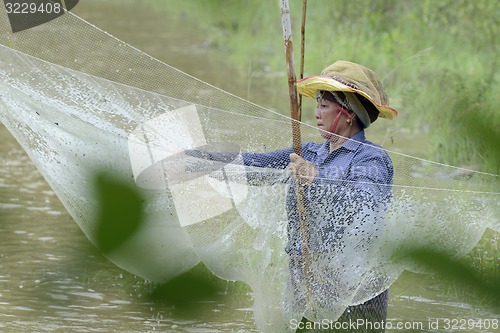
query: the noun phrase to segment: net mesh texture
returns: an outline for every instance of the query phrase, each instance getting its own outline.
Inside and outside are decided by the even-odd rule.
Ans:
[[[95,242],[95,213],[97,205],[92,179],[95,169],[107,169],[138,187],[146,199],[145,220],[140,230],[123,246],[108,255],[120,267],[149,280],[162,282],[186,271],[201,261],[216,275],[224,279],[243,281],[253,289],[255,321],[261,332],[291,332],[290,322],[305,317],[310,320],[335,319],[361,309],[356,306],[382,294],[382,313],[386,306],[386,291],[403,270],[421,271],[396,257],[389,249],[431,245],[459,256],[467,254],[477,243],[487,227],[499,232],[499,176],[469,171],[385,150],[365,140],[361,133],[331,155],[317,128],[300,122],[304,158],[314,163],[320,173],[310,182],[301,185],[288,169],[292,144],[290,119],[216,88],[153,58],[70,13],[42,25],[13,34],[5,11],[0,11],[0,120],[20,143],[75,220],[91,241]]]

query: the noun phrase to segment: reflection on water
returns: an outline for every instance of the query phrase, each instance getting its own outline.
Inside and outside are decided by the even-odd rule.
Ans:
[[[254,330],[250,296],[240,292],[239,297],[226,297],[203,304],[198,314],[189,317],[173,308],[149,302],[145,297],[151,286],[146,282],[118,268],[98,253],[70,217],[29,159],[3,126],[0,126],[0,239],[0,332],[215,332],[248,332]]]
[[[151,286],[146,282],[120,269],[96,252],[25,154],[4,127],[0,126],[0,225],[0,332],[219,332],[254,332],[251,296],[241,291],[231,292],[224,298],[203,303],[199,312],[188,316],[171,307],[150,303],[145,296]],[[142,25],[142,31],[119,15],[114,19],[102,12],[113,13],[110,0],[105,5],[92,0],[78,5],[76,13],[142,49],[183,70],[194,69],[192,74],[227,89],[230,85],[233,92],[244,91],[240,96],[247,97],[259,103],[270,98],[265,93],[225,80],[230,76],[222,71],[222,64],[208,62],[209,57],[203,52],[203,40],[192,30],[192,40],[186,38],[186,32],[163,25],[161,32],[153,22],[158,22],[161,18],[139,17],[143,11],[134,10],[136,23]],[[491,319],[499,316],[484,309],[479,309],[446,295],[434,286],[430,280],[423,281],[421,276],[405,273],[392,288],[388,320],[396,322],[423,322],[425,331],[440,332],[444,326],[437,330],[426,329],[430,318],[465,319]],[[134,7],[122,5],[120,10],[132,12]],[[495,330],[476,329],[475,332],[495,332]],[[202,58],[205,64],[199,67]],[[158,43],[168,40],[172,43]],[[402,331],[393,329],[386,332]]]

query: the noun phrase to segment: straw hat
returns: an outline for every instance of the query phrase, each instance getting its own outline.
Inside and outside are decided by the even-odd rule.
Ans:
[[[398,114],[396,110],[388,106],[389,100],[381,82],[373,71],[364,66],[354,63],[346,61],[337,61],[325,68],[319,76],[311,76],[303,78],[297,82],[297,91],[304,96],[312,98],[316,98],[317,91],[324,91],[350,93],[355,93],[363,97],[359,100],[363,104],[370,117],[358,114],[358,116],[363,122],[366,128],[378,117],[394,120]],[[365,100],[370,102],[366,104]]]

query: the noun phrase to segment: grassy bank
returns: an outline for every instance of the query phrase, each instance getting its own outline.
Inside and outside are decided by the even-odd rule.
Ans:
[[[500,121],[495,107],[500,101],[495,91],[499,91],[498,74],[498,56],[499,10],[494,0],[469,1],[465,0],[399,0],[360,0],[348,2],[340,0],[309,0],[307,13],[305,75],[317,74],[327,65],[338,59],[346,59],[361,63],[374,69],[382,78],[390,96],[392,105],[401,112],[397,123],[382,126],[402,127],[429,133],[431,151],[428,157],[441,162],[465,166],[480,166],[483,171],[499,173],[498,167],[486,161],[488,153],[471,138],[456,134],[469,113],[488,118],[491,125],[499,128]],[[230,0],[196,1],[153,0],[160,6],[167,6],[171,12],[183,16],[188,24],[197,24],[205,35],[207,47],[218,50],[226,55],[227,65],[233,66],[242,78],[256,83],[273,81],[276,91],[286,91],[285,68],[279,5],[278,1],[244,1]],[[302,0],[290,0],[294,32],[296,64],[299,64],[300,19]],[[274,107],[287,111],[287,100],[279,99]]]

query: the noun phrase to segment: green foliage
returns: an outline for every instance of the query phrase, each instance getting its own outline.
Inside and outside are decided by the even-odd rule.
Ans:
[[[184,312],[191,313],[196,311],[203,301],[212,301],[220,297],[223,293],[222,284],[220,279],[216,277],[208,271],[204,265],[200,264],[187,272],[171,280],[161,284],[154,285],[149,297],[152,301],[169,306],[173,306],[177,309]]]
[[[489,230],[483,238],[478,246],[468,255],[464,258],[459,260],[447,253],[432,247],[408,247],[403,251],[396,250],[393,257],[397,260],[405,260],[409,262],[411,266],[417,265],[425,270],[433,273],[436,277],[435,284],[442,284],[443,289],[447,290],[447,294],[462,299],[485,306],[496,308],[500,308],[500,271],[497,264],[499,250],[496,238],[493,231]]]
[[[478,244],[466,257],[461,259],[461,263],[469,267],[477,274],[485,284],[490,285],[500,286],[500,233],[487,229],[483,237]],[[456,296],[464,299],[468,298],[472,295],[474,299],[479,300],[480,303],[496,303],[500,302],[499,298],[493,299],[490,294],[483,293],[473,286],[472,289],[462,286],[462,288],[453,288],[461,292],[455,292]]]
[[[500,140],[500,114],[497,109],[500,100],[493,72],[479,78],[472,77],[467,73],[456,72],[445,72],[440,79],[439,86],[448,88],[452,93],[443,95],[438,105],[440,109],[439,116],[435,121],[433,128],[432,142],[435,159],[448,164],[459,160],[462,165],[480,167],[483,171],[500,174],[500,152],[497,147]]]
[[[459,133],[470,139],[473,151],[477,161],[483,165],[483,170],[495,174],[500,174],[500,150],[498,145],[500,141],[500,113],[496,111],[497,103],[488,107],[481,108],[481,104],[493,100],[493,97],[478,101],[479,106],[474,110],[464,115],[463,119],[460,123]],[[487,87],[488,91],[492,96],[496,92],[491,91],[491,87]],[[478,94],[480,99],[483,94]]]
[[[500,284],[489,283],[483,280],[478,272],[471,267],[457,260],[452,259],[449,255],[429,248],[422,248],[420,249],[415,249],[409,252],[407,255],[418,263],[431,269],[444,277],[451,282],[459,283],[463,287],[467,287],[475,289],[480,293],[491,296],[495,300],[500,300]]]
[[[104,253],[108,253],[112,251],[128,240],[139,229],[142,219],[142,199],[136,188],[127,185],[123,182],[112,178],[106,173],[100,173],[96,175],[95,185],[98,195],[98,199],[99,205],[97,219],[96,235],[97,247]]]
[[[306,29],[305,75],[316,75],[327,65],[338,59],[352,60],[372,68],[381,76],[391,98],[391,105],[401,112],[395,123],[385,122],[383,126],[405,127],[429,133],[432,150],[428,156],[445,163],[464,166],[477,165],[486,171],[495,172],[471,135],[457,135],[458,122],[454,114],[459,108],[460,117],[467,112],[491,120],[490,114],[497,114],[499,84],[497,67],[498,59],[498,36],[500,32],[500,8],[496,1],[486,0],[396,0],[317,0],[308,2]],[[288,104],[287,91],[279,2],[263,0],[248,1],[230,0],[200,1],[195,0],[175,1],[162,1],[163,5],[201,27],[206,35],[208,46],[225,53],[228,63],[241,73],[242,79],[257,85],[269,86],[279,98],[269,98],[265,105],[288,114]],[[295,47],[295,63],[298,68],[302,0],[290,0]],[[311,112],[304,111],[304,120],[311,123],[314,119]],[[499,128],[499,123],[488,121],[487,126]]]

